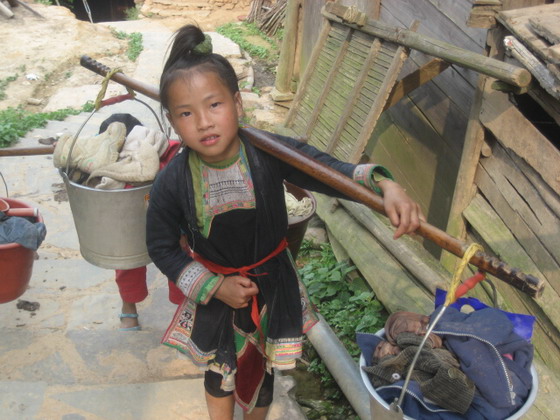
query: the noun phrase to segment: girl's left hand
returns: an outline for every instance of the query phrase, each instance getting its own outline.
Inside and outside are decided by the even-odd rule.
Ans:
[[[385,212],[392,225],[397,228],[394,234],[394,239],[397,239],[404,234],[413,232],[420,226],[420,221],[425,222],[426,220],[419,205],[408,196],[403,188],[397,183],[389,179],[385,179],[377,183],[383,192]]]

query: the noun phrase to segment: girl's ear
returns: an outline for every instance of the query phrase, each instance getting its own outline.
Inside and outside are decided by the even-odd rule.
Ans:
[[[174,125],[172,118],[170,113],[167,113],[165,114],[168,121],[173,128],[173,129],[175,128]]]
[[[243,107],[241,95],[239,91],[237,91],[234,95],[234,100],[237,112],[239,117],[243,116],[244,112]]]

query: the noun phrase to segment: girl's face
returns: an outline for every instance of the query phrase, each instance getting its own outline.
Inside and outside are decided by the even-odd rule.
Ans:
[[[234,96],[217,74],[213,72],[194,72],[186,77],[177,79],[169,87],[169,111],[167,116],[170,123],[185,145],[198,153],[203,160],[209,163],[216,163],[233,157],[239,152],[240,141],[238,134],[238,119],[242,112],[242,103],[240,93],[236,92]]]

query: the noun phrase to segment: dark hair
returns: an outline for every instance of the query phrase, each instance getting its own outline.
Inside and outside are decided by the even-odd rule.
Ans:
[[[143,125],[140,121],[130,114],[126,113],[117,113],[112,115],[106,119],[100,124],[99,133],[106,131],[109,125],[113,122],[121,122],[125,124],[126,130],[126,135],[128,136],[134,127],[138,125],[142,126]]]
[[[170,85],[176,80],[181,77],[185,77],[190,71],[202,72],[211,71],[215,72],[233,94],[239,91],[237,76],[233,68],[227,59],[218,54],[193,52],[194,48],[205,41],[205,36],[201,29],[194,25],[190,24],[182,27],[176,32],[167,61],[165,63],[160,81],[160,101],[163,109],[168,109],[168,103],[169,99],[168,90]]]

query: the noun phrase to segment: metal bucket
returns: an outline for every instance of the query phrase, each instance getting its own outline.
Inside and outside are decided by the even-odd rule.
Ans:
[[[312,205],[312,210],[310,214],[300,217],[288,217],[288,230],[287,235],[288,247],[294,260],[296,259],[304,237],[309,222],[316,212],[317,204],[314,196],[310,192],[288,182],[284,182],[287,190],[290,193],[300,202],[303,198],[310,198]]]
[[[149,264],[151,260],[147,252],[145,236],[146,213],[151,185],[128,189],[108,190],[101,190],[87,187],[70,181],[66,173],[59,169],[65,185],[80,245],[80,251],[83,258],[92,264],[106,269],[131,269]]]
[[[362,354],[359,361],[360,369],[360,374],[363,382],[370,395],[371,419],[374,420],[388,420],[399,419],[414,420],[414,419],[403,414],[396,413],[389,405],[375,390],[366,372],[361,368],[367,365],[366,364],[363,354]],[[536,398],[538,389],[538,378],[536,370],[533,363],[530,368],[533,380],[531,390],[524,404],[518,410],[505,420],[512,420],[521,418],[527,412],[534,402]],[[384,337],[384,329],[380,329],[375,335],[382,337]]]

